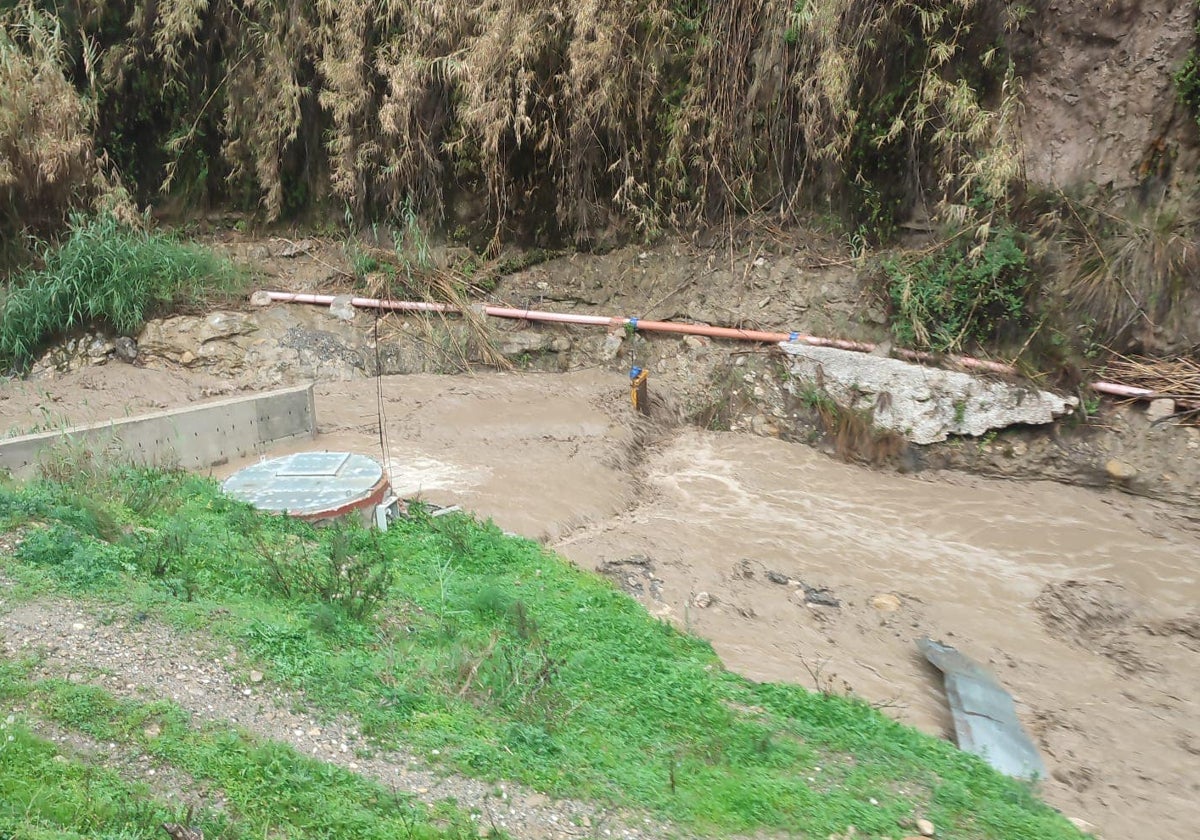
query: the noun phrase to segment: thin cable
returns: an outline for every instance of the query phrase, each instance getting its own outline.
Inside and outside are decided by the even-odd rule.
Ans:
[[[376,308],[373,326],[374,351],[376,367],[377,401],[377,420],[383,470],[389,485],[393,484],[390,468],[390,443],[388,438],[385,402],[383,389],[381,356],[379,346],[379,324],[381,317],[381,311]]]

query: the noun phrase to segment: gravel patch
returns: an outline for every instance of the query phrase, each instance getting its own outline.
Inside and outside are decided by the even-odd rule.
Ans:
[[[377,751],[362,737],[352,719],[320,720],[305,713],[305,697],[262,680],[232,647],[220,648],[212,638],[183,634],[155,622],[110,617],[95,609],[49,599],[11,607],[0,619],[0,655],[12,656],[39,654],[38,675],[100,685],[117,696],[139,699],[166,698],[203,720],[235,724],[261,738],[287,743],[301,753],[342,767],[431,805],[450,798],[475,816],[482,832],[495,826],[519,838],[664,838],[682,836],[671,824],[626,810],[618,810],[583,801],[551,798],[513,782],[489,783],[463,776],[435,772],[418,755],[403,750]],[[178,791],[191,786],[181,781]]]

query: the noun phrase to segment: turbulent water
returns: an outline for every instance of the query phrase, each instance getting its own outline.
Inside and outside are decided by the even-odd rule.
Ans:
[[[924,731],[949,736],[951,725],[939,674],[922,660],[913,642],[922,635],[940,638],[991,667],[1017,700],[1019,713],[1053,772],[1045,793],[1057,806],[1116,835],[1171,836],[1200,823],[1195,786],[1200,742],[1200,613],[1189,612],[1200,599],[1198,536],[1173,525],[1164,509],[1124,497],[1053,484],[986,481],[957,475],[895,476],[838,463],[808,448],[764,437],[677,430],[644,447],[630,428],[621,376],[586,375],[479,377],[466,380],[414,377],[389,382],[385,405],[396,485],[439,501],[460,503],[519,533],[543,539],[580,565],[603,570],[656,611],[708,638],[730,668],[754,679],[796,681],[828,690],[853,691]],[[351,426],[374,426],[377,411],[369,404],[329,442],[344,445]],[[332,386],[317,407],[347,405],[354,386]]]
[[[1069,815],[1089,820],[1107,836],[1183,837],[1200,824],[1200,707],[1200,583],[1196,570],[1200,539],[1175,512],[1147,501],[1053,484],[992,481],[948,474],[899,476],[841,464],[805,447],[765,437],[638,427],[629,406],[624,376],[584,372],[556,375],[406,376],[384,380],[382,401],[391,480],[401,493],[464,506],[515,532],[541,539],[582,566],[601,570],[659,614],[708,638],[729,667],[753,679],[793,681],[831,691],[853,691],[897,718],[933,734],[950,736],[950,721],[939,674],[921,658],[913,642],[922,635],[940,639],[988,666],[1016,699],[1019,716],[1041,751],[1052,776],[1042,786],[1044,796]],[[322,433],[311,446],[380,454],[379,405],[373,380],[317,385],[317,414]],[[138,400],[115,368],[110,374],[91,373],[87,394],[63,380],[51,388],[64,414],[84,415],[111,393]],[[159,394],[176,393],[139,371],[136,385]],[[29,411],[45,397],[29,394]],[[5,410],[23,405],[14,395]]]

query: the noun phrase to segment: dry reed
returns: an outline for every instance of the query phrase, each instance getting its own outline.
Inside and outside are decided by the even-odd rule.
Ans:
[[[1193,358],[1182,356],[1165,359],[1138,357],[1117,356],[1105,367],[1105,378],[1116,383],[1150,390],[1160,396],[1174,399],[1178,405],[1190,408],[1200,408],[1200,362]]]
[[[511,229],[549,221],[582,242],[616,225],[650,233],[756,211],[786,222],[830,187],[851,189],[861,165],[846,158],[855,137],[908,149],[908,172],[888,174],[917,182],[936,202],[981,193],[998,198],[1020,174],[1013,134],[1016,86],[994,49],[975,49],[1002,30],[1006,21],[975,0],[807,0],[737,0],[713,4],[684,0],[320,0],[312,5],[285,0],[238,4],[220,0],[170,0],[126,9],[127,27],[99,29],[112,0],[80,0],[80,43],[99,47],[88,63],[96,90],[127,96],[136,72],[150,89],[188,90],[190,106],[161,129],[164,145],[179,160],[206,124],[218,135],[230,180],[259,195],[268,217],[275,218],[299,195],[331,199],[357,218],[413,207],[436,223],[454,214],[453,202],[464,193],[486,197],[486,211],[467,222],[492,224],[495,243]],[[90,124],[86,103],[58,84],[48,95],[61,110],[45,133],[62,144],[43,164],[56,173],[86,154]],[[864,123],[866,111],[891,89],[907,91],[882,131]],[[975,89],[966,79],[987,76],[1006,79],[998,96]],[[175,163],[166,165],[164,187],[179,176]]]

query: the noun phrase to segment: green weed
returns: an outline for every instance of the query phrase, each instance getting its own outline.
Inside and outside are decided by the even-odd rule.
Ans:
[[[35,735],[25,723],[10,715],[0,728],[0,836],[16,838],[83,838],[87,837],[146,838],[161,836],[160,823],[178,819],[180,815],[175,808],[155,799],[147,786],[124,781],[112,770],[69,758],[61,753],[49,742]],[[193,824],[207,832],[234,840],[251,835],[237,829],[236,824],[205,811],[195,815]]]
[[[112,216],[74,217],[70,231],[60,244],[44,246],[42,257],[45,267],[17,272],[0,302],[0,370],[21,369],[49,340],[87,325],[102,326],[123,335],[135,335],[149,317],[168,308],[195,304],[232,293],[240,288],[240,276],[230,263],[199,247],[183,244],[169,237],[124,226]]]
[[[1193,118],[1200,124],[1200,51],[1194,46],[1188,53],[1183,64],[1175,71],[1174,80],[1178,98],[1188,109]],[[1200,22],[1195,28],[1197,42],[1200,42]],[[1200,4],[1193,4],[1195,9],[1200,9]]]
[[[478,830],[464,813],[451,807],[438,808],[439,827],[433,826],[430,812],[408,798],[337,767],[304,756],[282,744],[260,740],[220,724],[193,726],[185,712],[167,701],[143,703],[119,701],[100,688],[52,680],[31,682],[18,666],[0,666],[0,698],[19,702],[33,714],[101,742],[115,744],[187,772],[203,786],[220,790],[229,804],[225,812],[202,808],[189,815],[191,824],[209,836],[233,840],[274,835],[297,838],[340,837],[419,840],[478,836]],[[14,719],[7,729],[13,738],[0,743],[0,810],[0,831],[15,837],[161,837],[160,823],[179,820],[181,808],[156,801],[144,785],[127,783],[111,771],[65,759]]]
[[[367,275],[381,270],[381,263],[376,256],[363,250],[357,243],[350,243],[347,248],[354,276],[361,281]]]
[[[47,527],[32,530],[16,550],[16,559],[34,566],[52,569],[55,575],[63,584],[72,589],[84,589],[113,581],[118,574],[132,564],[132,557],[120,547],[82,532],[71,526],[56,522]]]
[[[825,410],[836,410],[836,404],[826,390],[812,383],[806,383],[800,390],[798,395],[800,400],[808,409],[816,411]]]

